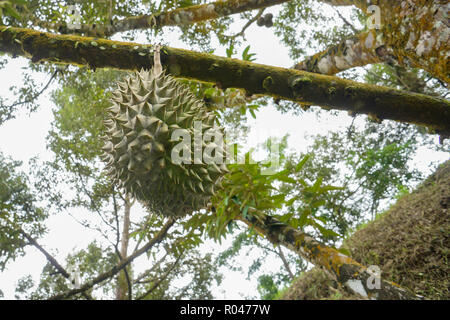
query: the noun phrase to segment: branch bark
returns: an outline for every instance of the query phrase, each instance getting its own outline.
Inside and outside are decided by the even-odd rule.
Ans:
[[[341,284],[347,287],[353,292],[362,296],[368,299],[387,300],[423,299],[423,297],[417,295],[391,282],[381,279],[379,289],[372,285],[375,277],[368,272],[367,268],[357,262],[334,249],[323,244],[301,231],[293,228],[264,213],[258,212],[254,215],[248,213],[244,219],[243,215],[236,218],[242,221],[250,227],[262,234],[273,243],[282,245],[297,253],[305,259],[315,265],[321,267]]]
[[[319,0],[317,1],[321,2],[334,6],[353,6],[351,5],[359,6],[361,2],[365,1],[363,0]]]
[[[365,84],[330,76],[316,74],[307,72],[264,65],[180,49],[164,47],[161,53],[162,63],[173,76],[215,83],[222,88],[231,87],[245,89],[248,94],[260,94],[311,105],[318,105],[325,109],[346,110],[353,114],[367,114],[376,120],[388,119],[426,126],[434,132],[450,136],[450,101],[421,94],[407,92],[390,88]],[[133,43],[66,35],[55,35],[22,28],[0,27],[0,50],[16,56],[25,56],[35,62],[45,61],[82,66],[89,66],[93,69],[103,67],[130,70],[145,68],[150,69],[153,63],[151,46]]]
[[[171,226],[175,223],[174,219],[170,218],[159,232],[144,246],[125,259],[121,261],[118,265],[114,266],[111,270],[105,272],[99,275],[95,278],[76,289],[51,297],[49,300],[59,300],[66,299],[74,295],[79,293],[84,292],[99,283],[103,281],[111,278],[118,273],[135,259],[149,250],[155,245],[162,241],[166,235]]]

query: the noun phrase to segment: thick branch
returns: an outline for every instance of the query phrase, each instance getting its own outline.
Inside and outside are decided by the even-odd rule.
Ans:
[[[65,299],[76,294],[83,292],[91,288],[95,285],[103,281],[111,278],[118,273],[135,259],[149,250],[155,245],[163,240],[171,226],[174,224],[175,220],[170,218],[160,231],[144,246],[125,259],[115,266],[110,270],[99,275],[94,279],[81,286],[80,288],[69,291],[68,292],[51,297],[50,300],[58,300]]]
[[[261,94],[311,105],[318,105],[326,109],[346,110],[354,114],[368,114],[374,119],[387,119],[427,126],[436,132],[446,135],[450,134],[450,102],[439,98],[378,86],[360,83],[335,77],[264,65],[180,49],[165,47],[161,53],[161,59],[164,67],[174,76],[215,83],[222,88],[231,87],[245,89],[248,94]],[[87,65],[92,68],[103,67],[132,70],[152,67],[152,50],[150,46],[133,43],[66,35],[56,35],[19,28],[0,27],[0,51],[31,58],[33,62],[46,61],[79,65]]]
[[[218,1],[207,4],[198,5],[181,8],[176,9],[151,15],[148,14],[137,16],[128,17],[105,26],[89,25],[82,24],[80,29],[69,29],[66,23],[55,23],[38,20],[34,21],[34,24],[45,29],[57,31],[61,33],[74,33],[86,35],[93,35],[101,37],[109,37],[117,33],[134,30],[154,28],[160,28],[166,26],[170,26],[185,25],[215,19],[226,16],[276,5],[290,0],[245,0],[243,1],[229,0],[227,1]]]
[[[341,284],[344,285],[353,292],[369,299],[378,299],[382,300],[389,299],[423,299],[395,284],[381,279],[379,289],[373,286],[375,277],[369,273],[366,268],[357,262],[334,249],[323,244],[301,231],[293,228],[283,223],[268,215],[258,212],[258,216],[264,217],[258,219],[251,215],[249,215],[245,218],[241,216],[237,218],[249,226],[262,234],[268,239],[275,244],[281,244],[298,254],[313,264],[323,268]]]

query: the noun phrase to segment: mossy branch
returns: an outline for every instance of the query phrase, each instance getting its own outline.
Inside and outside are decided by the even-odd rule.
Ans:
[[[270,241],[275,244],[281,244],[298,254],[316,266],[323,268],[329,274],[342,285],[347,287],[351,291],[368,299],[379,300],[400,300],[423,299],[423,297],[417,295],[391,282],[379,278],[379,286],[376,285],[376,275],[371,274],[366,267],[347,256],[332,248],[327,246],[301,231],[289,226],[274,218],[261,212],[255,212],[255,215],[247,214],[245,218],[242,216],[236,217],[264,236]]]
[[[346,110],[352,114],[367,114],[375,120],[387,119],[426,126],[434,132],[450,136],[450,101],[421,94],[413,93],[390,88],[360,83],[335,77],[259,64],[180,49],[165,47],[161,49],[161,60],[164,67],[174,76],[215,83],[222,88],[231,87],[245,89],[248,94],[260,94],[311,105],[317,105],[327,109]],[[133,70],[152,67],[153,46],[127,42],[120,42],[96,38],[67,35],[57,35],[26,29],[0,26],[0,52],[6,52],[16,56],[24,56],[37,63],[44,61],[97,68],[111,68]]]

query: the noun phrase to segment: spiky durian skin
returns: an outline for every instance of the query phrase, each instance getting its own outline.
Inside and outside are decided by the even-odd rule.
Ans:
[[[193,151],[194,134],[193,121],[201,121],[203,134],[206,130],[221,130],[214,127],[215,115],[207,111],[203,103],[194,97],[188,88],[170,76],[163,73],[156,75],[151,71],[142,70],[133,74],[123,83],[119,83],[119,88],[114,92],[108,118],[105,122],[106,132],[103,160],[107,162],[107,169],[114,182],[141,201],[152,212],[168,216],[183,216],[205,207],[227,169],[224,164],[203,163],[177,164],[171,159],[171,150],[180,142],[171,140],[173,130],[184,129],[190,133],[192,144],[190,150]],[[207,146],[202,141],[202,151]],[[219,150],[224,153],[222,145]]]

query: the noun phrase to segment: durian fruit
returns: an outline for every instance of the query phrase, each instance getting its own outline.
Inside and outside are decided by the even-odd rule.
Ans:
[[[203,160],[201,164],[194,163],[194,121],[202,121],[202,134],[209,129],[220,134],[222,130],[214,126],[215,115],[206,110],[204,103],[194,97],[189,88],[163,72],[142,70],[133,74],[123,83],[119,83],[118,88],[113,94],[112,103],[105,125],[107,129],[105,140],[103,160],[107,162],[108,173],[118,185],[141,201],[151,212],[168,216],[183,216],[205,207],[219,185],[222,177],[227,170],[225,164],[207,163]],[[179,164],[171,159],[172,148],[181,142],[172,140],[172,133],[178,129],[185,129],[190,134],[191,140],[190,152],[192,161],[187,164],[183,163]],[[217,146],[216,152],[222,152],[224,159],[225,153],[223,146]],[[202,152],[209,144],[201,141]]]

